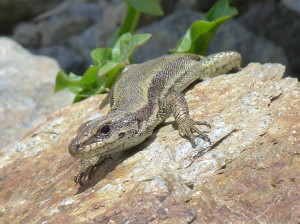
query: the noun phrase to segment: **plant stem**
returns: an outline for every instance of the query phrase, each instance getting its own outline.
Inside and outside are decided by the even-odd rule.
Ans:
[[[135,30],[137,26],[138,21],[140,16],[140,12],[133,8],[131,4],[126,0],[127,9],[125,17],[123,22],[117,31],[113,36],[108,42],[108,46],[111,47],[117,42],[118,38],[124,34],[125,33],[129,32],[133,33]]]

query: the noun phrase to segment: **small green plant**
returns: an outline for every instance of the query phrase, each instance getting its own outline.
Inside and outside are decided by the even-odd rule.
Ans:
[[[128,64],[130,64],[131,56],[135,49],[137,47],[145,43],[150,38],[151,34],[140,34],[134,35],[130,34],[135,31],[140,13],[145,13],[153,15],[162,15],[163,12],[156,0],[125,0],[127,7],[126,15],[124,21],[108,42],[109,47],[105,48],[98,48],[92,51],[91,55],[94,65],[88,68],[86,72],[82,76],[78,76],[72,73],[68,76],[64,71],[60,71],[57,75],[56,79],[55,92],[65,89],[76,94],[73,103],[80,101],[92,95],[100,94],[111,88],[121,70]]]
[[[93,61],[95,65],[89,67],[87,71],[82,76],[78,76],[73,74],[67,75],[65,72],[61,71],[57,74],[55,92],[59,91],[65,88],[72,92],[76,94],[75,98],[73,102],[77,102],[90,96],[91,95],[99,94],[103,92],[112,86],[121,70],[129,63],[132,54],[136,48],[144,43],[150,38],[151,34],[141,34],[131,35],[130,33],[126,33],[121,36],[113,48],[98,48],[92,51],[91,54]]]
[[[175,49],[170,51],[173,53],[194,53],[202,55],[205,55],[211,41],[215,33],[220,26],[226,21],[234,16],[238,14],[238,12],[236,8],[230,6],[228,0],[221,0],[216,3],[205,15],[206,20],[200,20],[193,23],[187,31],[185,35],[180,39]]]
[[[125,0],[127,8],[127,11],[123,22],[118,29],[110,39],[108,42],[108,46],[111,47],[117,42],[118,38],[122,36],[124,34],[129,32],[131,33],[135,32],[139,18],[141,13],[150,14],[150,15],[159,16],[163,15],[163,12],[160,6],[157,1],[158,0]]]
[[[132,35],[136,28],[140,13],[146,13],[154,15],[162,15],[162,11],[156,0],[125,0],[127,5],[127,12],[123,23],[117,31],[109,41],[107,48],[98,48],[92,51],[91,55],[94,65],[90,66],[82,76],[78,76],[72,73],[68,76],[64,71],[60,71],[57,75],[56,80],[55,92],[66,89],[76,94],[73,102],[78,102],[92,95],[103,93],[112,86],[122,69],[131,62],[131,57],[135,49],[145,43],[152,36],[149,34],[140,34]],[[194,22],[183,37],[179,41],[175,49],[171,50],[172,53],[194,53],[204,55],[217,29],[226,21],[238,13],[236,9],[230,6],[228,0],[219,0],[206,14],[206,21],[201,20]]]

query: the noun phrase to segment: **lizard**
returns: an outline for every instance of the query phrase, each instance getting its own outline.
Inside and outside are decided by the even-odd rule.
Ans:
[[[187,138],[193,143],[196,134],[210,142],[208,136],[198,129],[197,125],[205,125],[211,127],[206,121],[195,121],[190,117],[187,103],[182,92],[192,83],[197,80],[205,80],[221,74],[240,69],[241,63],[241,55],[236,51],[216,53],[206,57],[200,55],[184,53],[165,55],[140,64],[132,64],[125,66],[115,83],[111,88],[109,97],[110,105],[110,109],[107,114],[85,122],[79,127],[76,137],[69,144],[68,150],[72,157],[81,159],[81,167],[74,179],[76,184],[83,185],[83,179],[87,176],[91,178],[90,174],[94,168],[110,155],[114,153],[123,151],[139,144],[152,134],[155,127],[162,122],[173,113],[173,115],[178,126],[180,136]]]

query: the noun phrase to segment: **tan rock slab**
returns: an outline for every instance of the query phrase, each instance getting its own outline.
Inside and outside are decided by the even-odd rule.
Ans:
[[[75,136],[76,130],[83,121],[107,113],[108,107],[98,110],[99,104],[106,96],[94,96],[82,102],[65,108],[52,115],[47,121],[34,128],[19,142],[5,149],[0,161],[1,194],[0,201],[0,223],[297,223],[300,219],[300,88],[298,80],[291,78],[283,78],[284,66],[277,64],[258,64],[252,63],[236,74],[224,75],[196,84],[186,94],[192,117],[201,120],[207,120],[212,126],[211,130],[206,130],[212,141],[212,146],[200,138],[196,139],[197,146],[193,149],[187,140],[180,137],[176,126],[171,118],[157,128],[154,134],[142,144],[125,152],[116,154],[95,169],[92,179],[85,182],[84,187],[74,186],[73,177],[79,167],[79,161],[74,160],[67,152],[68,143]]]

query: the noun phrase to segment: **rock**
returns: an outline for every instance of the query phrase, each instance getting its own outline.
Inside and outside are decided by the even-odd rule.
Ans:
[[[180,0],[176,3],[176,7],[175,9],[179,11],[180,10],[190,10],[195,9],[196,9],[196,7],[198,12],[198,7],[196,6],[200,3],[196,0]]]
[[[23,46],[27,48],[36,48],[40,46],[41,37],[40,36],[37,25],[33,23],[22,23],[20,24],[19,24],[15,27],[14,32],[12,38]]]
[[[126,3],[123,1],[118,1],[115,0],[111,1],[99,1],[99,5],[103,10],[103,19],[96,24],[94,28],[95,38],[97,48],[98,47],[106,47],[107,45],[107,41],[111,38],[113,34],[118,28],[123,21],[124,18],[126,13]]]
[[[61,2],[61,0],[46,1],[34,0],[28,0],[20,2],[19,0],[1,0],[0,3],[0,22],[1,26],[0,31],[1,33],[6,32],[11,32],[12,27],[18,23],[18,22],[22,22],[25,20],[29,20],[33,18],[39,14],[52,8]]]
[[[2,132],[0,136],[0,148],[4,148],[8,143],[16,141],[27,131],[38,124],[55,111],[71,103],[73,96],[72,94],[65,92],[54,94],[54,86],[56,74],[60,69],[58,65],[54,60],[40,56],[34,56],[10,39],[2,37],[0,40],[0,98],[0,128]]]
[[[86,3],[76,2],[71,4],[63,10],[52,16],[49,19],[41,21],[38,25],[38,29],[41,36],[41,42],[42,46],[50,46],[54,44],[60,44],[65,43],[70,36],[78,34],[84,31],[88,27],[92,25],[101,20],[102,14],[102,10],[97,4],[93,3]]]
[[[238,23],[232,20],[230,20],[221,26],[217,32],[210,45],[208,50],[208,54],[223,51],[234,50],[242,53],[245,64],[254,61],[263,63],[268,62],[276,62],[285,64],[289,68],[287,58],[282,48],[281,48],[271,41],[267,39],[254,34],[244,28]],[[197,12],[187,10],[185,11],[179,11],[174,13],[151,25],[139,29],[138,33],[151,33],[152,35],[151,39],[144,45],[137,49],[134,55],[135,62],[141,62],[169,53],[169,50],[175,48],[178,41],[186,32],[192,23],[198,20],[204,20],[204,14]]]
[[[30,49],[33,53],[43,54],[56,59],[59,63],[63,70],[77,74],[83,74],[86,69],[91,65],[92,61],[90,56],[90,52],[97,47],[104,47],[106,43],[123,19],[125,11],[125,2],[113,1],[101,1],[99,3],[85,3],[92,0],[66,0],[54,9],[39,16],[34,23],[24,23],[19,25],[14,29],[13,38],[25,47]]]
[[[191,24],[197,20],[205,18],[202,13],[186,10],[187,11],[176,12],[148,26],[142,27],[137,30],[138,33],[149,33],[153,35],[150,40],[140,47],[136,49],[133,56],[135,61],[139,63],[158,57],[165,54],[168,54],[170,50],[176,47],[177,42],[185,33]]]
[[[62,69],[78,74],[83,74],[91,63],[89,52],[96,47],[105,47],[107,42],[122,22],[125,15],[126,5],[125,1],[113,0],[64,0],[61,4],[37,17],[33,22],[18,25],[14,31],[13,38],[27,48],[42,52],[45,47],[52,49],[63,47],[69,51],[76,53],[75,58],[79,57],[80,65],[71,58],[61,56],[57,58],[61,66],[68,65]],[[299,13],[295,12],[299,3],[292,0],[270,0],[266,1],[254,0],[246,0],[242,1],[235,1],[234,5],[238,8],[240,15],[222,26],[215,39],[214,43],[210,48],[210,52],[225,50],[237,50],[244,54],[245,62],[255,61],[260,63],[269,62],[276,62],[286,64],[288,75],[300,73],[299,42],[299,28]],[[165,17],[141,16],[139,22],[139,32],[146,32],[153,33],[153,37],[148,44],[140,48],[134,55],[136,61],[141,62],[167,53],[174,48],[179,39],[194,21],[203,18],[203,14],[195,11],[208,11],[217,0],[204,0],[200,1],[194,0],[170,0],[168,1],[159,1],[165,12]],[[57,55],[52,53],[46,56]],[[231,22],[236,20],[240,23]]]
[[[285,6],[291,10],[293,10],[299,14],[300,14],[300,2],[297,0],[281,0],[281,1]]]
[[[33,50],[32,52],[39,55],[47,55],[48,57],[55,58],[58,62],[63,71],[71,71],[76,74],[80,75],[79,71],[81,71],[87,69],[85,66],[84,62],[82,57],[70,49],[62,45],[53,45],[55,46],[44,47],[37,50]]]
[[[218,1],[214,0],[200,0],[202,1],[194,0],[179,0],[176,5],[176,10],[194,10],[204,12],[208,12],[213,5]]]
[[[91,58],[90,53],[93,49],[97,48],[95,37],[95,25],[85,30],[82,34],[74,36],[69,38],[68,42],[68,46],[78,55],[79,55],[81,60],[83,61],[82,65],[83,69],[87,69],[92,63],[92,59]],[[73,67],[65,68],[68,70],[75,70],[74,65],[76,65],[77,64],[73,62],[69,64],[73,66]],[[60,59],[63,60],[63,59],[64,58]]]
[[[239,23],[233,20],[230,20],[223,24],[216,33],[209,47],[208,51],[208,55],[216,52],[232,50],[237,51],[243,55],[243,64],[245,65],[253,61],[262,63],[273,62],[284,64],[290,72],[290,68],[287,57],[284,51],[281,47],[277,45],[273,42],[261,36],[255,34],[246,29]]]
[[[193,149],[189,142],[179,136],[172,118],[155,130],[154,134],[140,145],[125,152],[116,154],[95,169],[91,180],[86,181],[84,187],[74,186],[73,177],[79,167],[79,162],[71,158],[67,151],[68,142],[74,137],[79,124],[93,117],[100,116],[108,111],[108,106],[98,112],[99,102],[104,100],[105,96],[95,96],[61,110],[49,117],[47,121],[34,128],[20,141],[4,149],[0,160],[1,194],[0,223],[186,223],[297,223],[300,218],[300,197],[299,193],[300,183],[300,162],[299,158],[300,126],[300,85],[295,78],[283,78],[284,66],[277,64],[260,64],[252,63],[236,74],[224,75],[196,84],[186,95],[193,119],[209,121],[212,127],[208,134],[212,141],[212,146],[200,138],[196,139],[197,146]]]
[[[273,42],[282,47],[285,51],[287,55],[291,68],[296,74],[300,74],[300,38],[294,38],[300,36],[300,19],[299,14],[295,12],[288,9],[281,4],[275,4],[271,2],[267,1],[268,2],[261,2],[252,7],[245,13],[239,17],[239,22],[241,22],[245,27],[258,35],[263,36],[269,39],[273,40]]]

